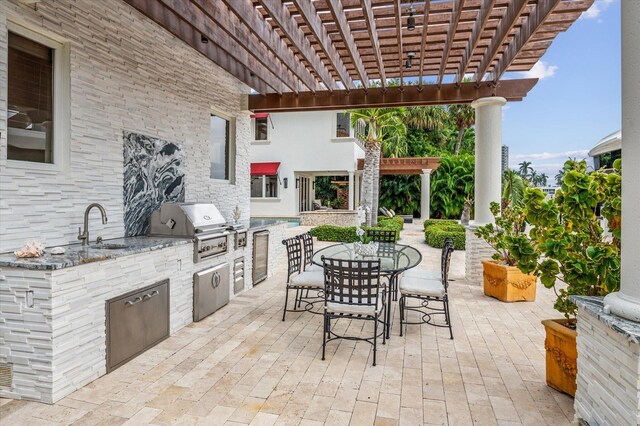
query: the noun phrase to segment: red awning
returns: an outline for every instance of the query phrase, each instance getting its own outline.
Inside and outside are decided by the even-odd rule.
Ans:
[[[276,176],[281,162],[265,162],[263,163],[251,163],[251,176],[263,175],[272,176]]]
[[[269,117],[269,113],[257,113],[256,114],[252,114],[251,113],[250,118],[267,118]]]

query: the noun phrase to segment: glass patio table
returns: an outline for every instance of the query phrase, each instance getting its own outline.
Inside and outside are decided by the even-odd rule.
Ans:
[[[379,243],[377,254],[372,256],[363,256],[356,253],[354,243],[340,243],[317,250],[313,255],[312,262],[317,265],[323,266],[322,257],[344,260],[380,260],[381,274],[387,277],[389,282],[385,325],[386,331],[386,338],[390,338],[391,322],[393,316],[391,312],[392,302],[392,293],[397,290],[397,281],[399,274],[420,264],[422,257],[421,253],[415,248],[407,245],[384,243]]]

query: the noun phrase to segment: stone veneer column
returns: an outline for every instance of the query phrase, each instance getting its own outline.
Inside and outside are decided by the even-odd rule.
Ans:
[[[355,208],[359,207],[361,205],[360,194],[360,189],[361,183],[360,185],[361,179],[361,173],[360,171],[356,171],[355,178]]]
[[[475,156],[475,165],[474,220],[466,229],[465,273],[467,281],[471,284],[481,284],[483,279],[481,260],[490,259],[494,251],[487,243],[474,235],[474,231],[477,226],[493,222],[493,217],[490,211],[490,202],[500,202],[501,197],[502,123],[502,108],[506,103],[506,99],[501,97],[489,97],[476,100],[471,104],[475,109],[475,127],[476,133]]]
[[[348,174],[348,210],[354,210],[354,171],[349,171]]]
[[[430,177],[432,170],[430,169],[423,169],[421,177],[421,221],[425,222],[424,221],[430,218]]]
[[[634,166],[640,161],[640,78],[638,72],[640,68],[640,1],[626,1],[621,3],[622,13],[622,155],[623,161],[622,184],[622,224],[621,285],[620,291],[609,295],[605,299],[605,305],[608,305],[612,313],[635,322],[640,322],[640,173],[640,168]]]

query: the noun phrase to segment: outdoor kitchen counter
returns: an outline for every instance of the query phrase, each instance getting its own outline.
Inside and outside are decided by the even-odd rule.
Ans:
[[[0,254],[0,267],[11,267],[38,270],[56,270],[96,262],[113,259],[125,256],[158,250],[178,245],[193,244],[193,240],[188,238],[154,237],[141,236],[137,237],[129,237],[107,240],[103,241],[102,246],[116,245],[124,247],[114,248],[99,248],[100,244],[92,244],[88,247],[76,244],[61,246],[65,249],[65,253],[61,255],[50,254],[51,248],[46,248],[44,256],[37,258],[18,258],[12,253]]]

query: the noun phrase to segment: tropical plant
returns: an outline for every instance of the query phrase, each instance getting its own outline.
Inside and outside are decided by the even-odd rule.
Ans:
[[[458,136],[454,151],[455,156],[459,154],[462,141],[466,130],[475,124],[475,109],[467,104],[456,104],[449,106],[448,111],[453,122],[456,126],[458,130]]]
[[[440,106],[420,106],[416,107],[409,107],[404,109],[404,120],[407,126],[417,129],[432,131],[442,131],[445,127],[449,118],[447,110]]]
[[[518,263],[518,259],[513,253],[512,247],[521,245],[523,240],[527,242],[527,238],[524,233],[525,225],[525,215],[521,206],[511,204],[501,210],[500,205],[494,201],[490,205],[490,210],[494,217],[495,224],[491,223],[478,227],[475,231],[475,235],[485,240],[496,252],[492,257],[497,262],[510,266],[514,266]]]
[[[531,172],[533,172],[533,168],[531,166],[532,163],[528,161],[524,161],[520,163],[519,164],[519,169],[518,171],[523,178],[527,178],[529,177]]]
[[[474,158],[471,154],[464,154],[456,155],[447,154],[440,157],[440,165],[433,174],[431,178],[431,217],[438,218],[442,218],[459,219],[464,208],[465,200],[473,195],[474,187]]]
[[[557,296],[555,308],[568,318],[576,316],[576,306],[568,299],[572,295],[602,296],[619,289],[620,279],[621,186],[620,161],[615,161],[613,173],[588,172],[586,161],[566,161],[563,170],[562,184],[553,199],[546,200],[546,195],[538,188],[526,188],[524,198],[524,211],[528,222],[533,226],[530,232],[531,239],[517,240],[511,247],[512,253],[518,261],[517,267],[524,273],[535,273],[547,288],[553,288]],[[597,206],[602,205],[600,214],[607,219],[611,237],[605,235],[596,215]],[[567,287],[559,288],[555,285],[558,281],[566,283]]]
[[[526,185],[522,177],[515,171],[511,169],[508,169],[504,172],[502,184],[502,207],[503,209],[511,205],[517,206],[521,206],[524,192]]]
[[[370,226],[375,226],[377,222],[377,215],[379,199],[379,169],[381,150],[385,144],[398,144],[405,143],[406,128],[397,109],[370,108],[349,111],[353,128],[357,129],[359,124],[364,124],[364,133],[357,135],[364,141],[365,149],[362,186],[362,199],[366,214],[366,223]]]
[[[398,214],[412,215],[420,210],[420,201],[421,187],[420,176],[414,175],[399,175],[395,176],[381,176],[380,204],[388,209],[394,210]]]

